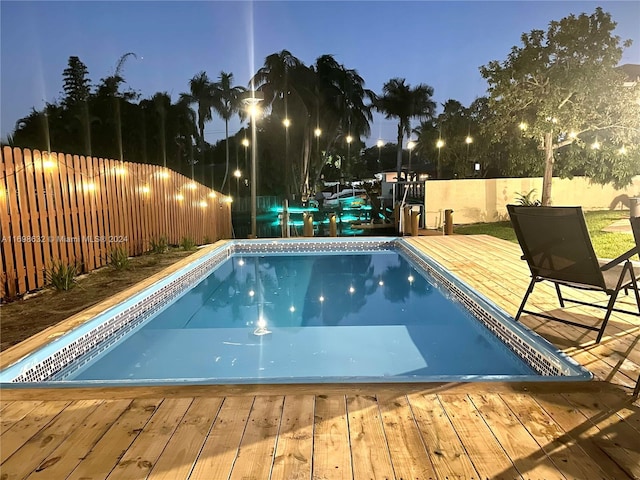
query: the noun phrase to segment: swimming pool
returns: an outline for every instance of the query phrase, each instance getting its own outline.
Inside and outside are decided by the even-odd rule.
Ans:
[[[403,239],[374,238],[366,239],[331,239],[259,240],[226,242],[192,263],[1,372],[0,382],[16,386],[225,383],[415,382],[434,381],[589,379],[591,374],[461,282]]]

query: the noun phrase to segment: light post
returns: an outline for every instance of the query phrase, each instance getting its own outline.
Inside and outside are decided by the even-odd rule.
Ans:
[[[407,181],[409,181],[411,173],[411,161],[412,151],[415,146],[415,142],[411,140],[409,140],[407,144],[408,154],[408,166],[407,177]]]
[[[378,166],[381,170],[381,149],[384,145],[384,143],[382,139],[378,139],[376,144],[378,148]]]
[[[244,147],[244,153],[245,151],[244,158],[244,168],[247,168],[248,163],[247,160],[247,151],[250,144],[249,140],[246,138],[244,138],[241,143]]]
[[[239,198],[239,180],[242,174],[242,173],[237,167],[236,170],[234,172],[234,176],[236,179],[236,197]]]
[[[438,150],[437,165],[437,176],[439,180],[441,177],[441,167],[440,158],[441,150],[445,143],[440,137],[436,142],[436,146]]]
[[[466,158],[467,156],[467,162],[469,162],[469,154],[470,144],[473,143],[473,138],[468,134],[466,138],[465,137],[465,141],[467,149]],[[476,176],[476,173],[478,170],[479,169],[475,167],[479,164],[476,163],[474,166],[474,176]]]
[[[264,99],[262,92],[257,92],[251,89],[243,99],[243,101],[247,107],[247,110],[251,120],[251,142],[253,146],[251,157],[251,238],[257,238],[257,224],[256,220],[257,214],[257,176],[256,172],[257,168],[257,141],[256,118],[260,114],[259,102]]]
[[[291,183],[290,174],[291,169],[290,168],[288,159],[289,141],[289,129],[291,122],[289,118],[285,117],[282,123],[285,129],[285,173],[286,186],[287,192],[290,187]]]
[[[348,151],[347,154],[347,159],[345,167],[349,166],[350,158],[350,146],[353,139],[351,135],[347,135],[346,139]],[[347,168],[344,169],[347,170]]]
[[[322,168],[320,158],[319,145],[320,137],[322,133],[321,129],[317,126],[315,130],[314,129],[314,134],[316,138],[316,145],[318,164],[320,168],[321,170]],[[307,182],[308,184],[308,179],[309,167],[307,170]]]

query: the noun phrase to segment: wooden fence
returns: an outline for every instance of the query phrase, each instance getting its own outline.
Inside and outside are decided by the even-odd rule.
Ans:
[[[230,205],[224,196],[177,173],[160,166],[4,147],[0,159],[0,300],[5,301],[41,287],[47,283],[46,270],[55,263],[77,264],[82,272],[88,272],[108,264],[110,251],[118,247],[124,248],[131,257],[150,250],[150,242],[165,235],[169,244],[178,245],[184,237],[190,237],[197,245],[231,237]]]

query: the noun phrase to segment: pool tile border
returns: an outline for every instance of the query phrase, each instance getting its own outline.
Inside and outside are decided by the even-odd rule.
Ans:
[[[154,315],[207,276],[222,262],[232,254],[291,253],[335,252],[352,251],[360,252],[371,251],[399,250],[426,271],[438,284],[449,292],[454,300],[461,303],[487,328],[493,333],[512,351],[526,362],[539,374],[545,376],[565,376],[569,374],[569,368],[564,369],[544,353],[525,342],[515,333],[443,275],[424,258],[398,239],[384,239],[372,237],[371,239],[311,240],[290,239],[246,241],[230,243],[214,251],[197,266],[181,274],[155,291],[143,296],[132,305],[115,313],[109,318],[42,360],[27,364],[10,382],[17,383],[63,380]]]

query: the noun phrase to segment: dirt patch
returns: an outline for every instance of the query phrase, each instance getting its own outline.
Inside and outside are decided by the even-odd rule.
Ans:
[[[145,279],[193,253],[176,249],[162,254],[152,254],[131,258],[129,268],[125,270],[117,270],[111,267],[104,267],[78,278],[77,286],[68,291],[56,291],[50,287],[10,303],[0,305],[0,351],[20,342],[45,329]]]

